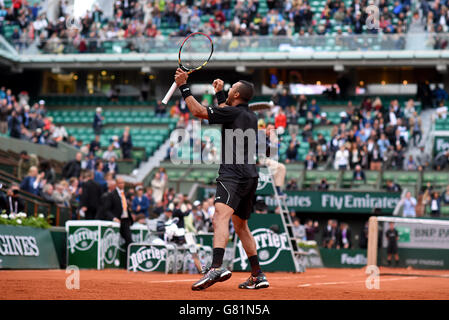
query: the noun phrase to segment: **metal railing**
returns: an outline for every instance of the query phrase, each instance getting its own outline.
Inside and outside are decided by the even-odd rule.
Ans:
[[[213,37],[215,52],[239,53],[302,52],[323,52],[396,50],[403,50],[407,48],[407,42],[420,42],[418,46],[424,50],[444,49],[449,47],[449,33],[433,34],[429,33],[421,34],[379,34],[345,34],[301,36],[297,34],[293,36],[270,36],[236,37],[229,39],[221,37]],[[144,37],[124,39],[110,39],[88,38],[81,40],[76,40],[53,38],[43,41],[38,40],[34,41],[11,40],[11,45],[21,54],[56,54],[89,53],[123,54],[130,53],[158,53],[162,54],[177,53],[180,45],[184,38],[176,37],[166,37],[162,36],[157,38],[148,38]]]

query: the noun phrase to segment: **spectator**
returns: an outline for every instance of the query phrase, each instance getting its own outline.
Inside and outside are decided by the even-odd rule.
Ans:
[[[318,190],[321,191],[327,191],[329,188],[329,184],[328,184],[326,179],[324,177],[320,182],[320,184],[318,186]]]
[[[407,192],[405,198],[401,199],[401,203],[403,206],[403,213],[404,217],[412,217],[412,218],[416,217],[416,213],[415,209],[417,204],[417,202],[415,198],[411,196],[411,192]]]
[[[82,191],[80,199],[80,204],[81,208],[80,212],[80,216],[86,219],[95,219],[100,203],[100,199],[103,192],[101,186],[94,179],[94,175],[92,171],[86,171],[84,177],[86,181],[82,185]]]
[[[96,108],[96,112],[94,116],[93,124],[93,128],[95,135],[100,136],[102,132],[102,130],[104,118],[102,115],[102,109],[103,108],[100,107]]]
[[[438,171],[445,169],[446,165],[447,166],[449,158],[449,151],[446,150],[439,153],[435,156],[433,164],[433,168]]]
[[[320,108],[318,104],[317,103],[316,99],[312,99],[312,100],[308,107],[308,111],[311,111],[314,116],[316,116],[320,114]]]
[[[40,194],[43,199],[52,204],[53,204],[55,200],[54,200],[53,196],[54,188],[52,184],[48,183],[44,185],[44,186],[42,189],[41,194]]]
[[[94,180],[99,184],[103,191],[104,193],[107,189],[107,184],[105,178],[104,171],[103,173],[104,166],[103,162],[100,160],[98,161],[97,161],[95,165],[94,176]]]
[[[349,228],[348,224],[344,223],[342,223],[340,227],[340,229],[337,236],[337,249],[343,248],[344,249],[350,249],[352,246],[351,235],[351,231]]]
[[[326,248],[330,249],[335,247],[339,230],[338,229],[338,225],[336,221],[331,219],[329,219],[327,225],[324,229],[322,235],[322,244],[324,248]]]
[[[130,159],[132,158],[132,154],[131,153],[133,145],[132,142],[132,138],[130,134],[129,127],[125,127],[125,129],[121,138],[119,142],[122,153],[124,159]]]
[[[156,203],[157,203],[163,200],[163,196],[165,188],[165,180],[161,177],[161,173],[160,172],[156,172],[155,176],[151,182],[151,186],[153,191],[153,197]]]
[[[420,147],[420,152],[417,156],[417,161],[416,161],[418,166],[424,169],[429,168],[429,167],[431,163],[431,156],[427,153],[425,151],[425,147],[423,146]]]
[[[296,110],[296,106],[290,106],[290,107],[287,112],[286,117],[287,117],[288,133],[289,133],[291,137],[295,137],[298,135],[299,131],[299,124],[298,126],[299,115]]]
[[[104,174],[108,173],[112,173],[114,180],[116,175],[116,174],[120,173],[119,172],[118,166],[116,161],[116,157],[114,156],[113,155],[105,165],[104,163],[104,167],[103,170]]]
[[[445,204],[449,204],[449,185],[448,185],[445,190],[441,195],[441,199],[444,203]]]
[[[290,143],[288,148],[286,152],[286,163],[294,162],[297,160],[298,154],[298,149],[297,151],[298,145],[296,141],[297,140],[292,140]]]
[[[95,137],[95,140],[90,143],[89,149],[89,153],[97,154],[101,149],[100,135],[97,134]]]
[[[404,170],[407,171],[414,171],[418,169],[418,166],[413,157],[413,155],[409,155],[409,157],[405,163],[404,164]]]
[[[283,110],[284,109],[280,109],[278,114],[276,115],[275,120],[275,128],[277,129],[282,127],[285,131],[285,129],[287,126],[287,118]]]
[[[21,139],[22,135],[22,118],[15,109],[14,109],[8,119],[8,125],[10,136],[10,137],[14,138]]]
[[[293,225],[292,230],[294,238],[299,239],[297,240],[305,241],[307,240],[306,235],[306,227],[300,224],[300,220],[299,218],[295,218],[294,220],[293,218]]]
[[[120,223],[120,233],[121,237],[125,240],[125,244],[126,252],[130,243],[132,243],[131,231],[130,228],[133,223],[133,219],[130,212],[124,190],[125,186],[125,181],[121,178],[116,178],[116,189],[109,193],[105,200],[103,209],[104,211],[104,215],[114,222]]]
[[[386,190],[389,192],[401,192],[402,190],[399,184],[395,183],[391,180],[387,180],[386,185]]]
[[[81,171],[81,163],[83,154],[79,151],[76,155],[75,159],[70,161],[64,166],[62,171],[62,175],[65,179],[69,179],[73,177],[78,178],[80,177]]]
[[[349,153],[347,149],[346,149],[344,145],[342,145],[336,153],[335,158],[334,164],[334,168],[337,170],[345,170],[348,168],[349,164]]]
[[[114,146],[112,144],[108,146],[107,150],[103,153],[102,158],[102,159],[106,161],[110,161],[111,158],[117,158],[117,155],[114,150]]]
[[[33,167],[38,167],[39,165],[39,161],[36,155],[32,154],[28,154],[28,152],[24,150],[20,152],[20,158],[18,164],[18,179],[21,180],[24,178],[25,174],[29,172],[30,167],[35,166]]]
[[[17,214],[17,213],[24,212],[25,208],[25,205],[19,194],[19,188],[20,188],[18,184],[13,183],[7,190],[6,197],[2,198],[0,194],[0,207],[0,212],[5,209],[5,213],[8,214],[8,215],[12,213]]]
[[[357,165],[353,174],[353,180],[356,181],[364,181],[362,182],[366,183],[366,178],[365,174],[360,165]]]
[[[143,191],[144,191],[142,186],[138,186],[137,188],[136,186],[136,193],[137,193],[132,202],[132,209],[135,215],[136,214],[144,214],[147,218],[149,217],[149,213],[148,211],[150,204],[149,200]]]
[[[304,164],[306,170],[312,170],[316,168],[317,166],[317,164],[313,156],[313,152],[312,154],[308,153],[310,154],[307,154],[305,159]]]
[[[430,213],[432,217],[438,217],[440,216],[441,204],[441,197],[440,197],[438,192],[433,192],[431,197],[430,204],[430,209],[431,213]]]
[[[166,107],[163,105],[161,100],[158,100],[157,104],[155,108],[155,116],[158,117],[164,117],[166,113]]]
[[[368,241],[368,240],[369,222],[367,221],[364,226],[361,230],[359,238],[359,248],[362,249],[367,249]]]
[[[35,195],[39,195],[43,186],[44,186],[46,182],[44,179],[45,174],[43,172],[39,173],[38,174],[38,169],[35,165],[29,168],[28,174],[22,181],[20,185],[20,189]]]
[[[310,218],[306,223],[306,235],[307,241],[311,241],[315,240],[315,235],[319,230],[319,225],[318,221],[313,222]]]
[[[287,184],[286,186],[286,190],[289,191],[296,191],[298,190],[298,186],[297,181],[296,179],[290,179]]]
[[[55,190],[53,191],[52,198],[56,204],[65,207],[70,207],[71,196],[64,188],[62,183],[57,183],[55,186]]]

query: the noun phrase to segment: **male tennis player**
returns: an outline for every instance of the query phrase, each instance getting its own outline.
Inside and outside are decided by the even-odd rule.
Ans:
[[[219,171],[215,201],[215,211],[213,219],[214,232],[213,247],[213,260],[210,268],[206,270],[202,278],[192,285],[192,290],[202,290],[216,283],[228,280],[232,276],[231,271],[222,266],[226,246],[229,239],[229,223],[231,216],[233,224],[249,260],[251,267],[251,276],[243,283],[238,286],[242,289],[254,289],[267,288],[269,284],[259,265],[255,241],[248,226],[247,221],[250,217],[258,181],[258,173],[251,154],[247,152],[248,148],[255,150],[256,139],[243,139],[244,144],[243,148],[233,144],[234,137],[226,139],[230,129],[237,135],[252,131],[257,137],[257,116],[247,107],[254,94],[254,84],[244,81],[236,82],[229,91],[227,100],[223,91],[223,81],[219,79],[215,80],[213,84],[219,106],[205,108],[193,97],[187,84],[188,74],[178,67],[175,76],[175,81],[180,90],[188,108],[195,117],[208,120],[210,124],[222,124],[222,160]],[[226,156],[226,152],[232,153],[231,162]]]

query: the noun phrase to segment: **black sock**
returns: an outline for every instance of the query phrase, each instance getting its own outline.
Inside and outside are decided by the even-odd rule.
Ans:
[[[252,276],[257,276],[262,272],[260,268],[258,257],[259,256],[255,255],[248,258],[251,266],[251,272]]]
[[[283,193],[282,192],[279,186],[276,186],[277,193],[279,194]]]
[[[217,268],[221,267],[222,263],[223,263],[223,259],[225,251],[225,249],[223,248],[214,248],[213,251],[213,259],[211,267],[213,268]]]

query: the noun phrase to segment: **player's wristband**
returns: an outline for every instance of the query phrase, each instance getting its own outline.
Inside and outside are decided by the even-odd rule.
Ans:
[[[223,91],[216,92],[215,96],[216,96],[217,101],[219,105],[225,102],[226,102],[226,97],[224,91],[222,90]]]
[[[186,84],[182,85],[179,88],[181,92],[182,96],[184,99],[184,101],[187,97],[192,96],[192,94],[188,85]]]

